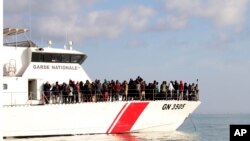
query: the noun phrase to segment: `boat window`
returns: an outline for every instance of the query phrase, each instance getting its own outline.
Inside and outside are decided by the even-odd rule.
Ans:
[[[36,52],[32,53],[32,62],[43,62],[43,54],[39,53],[34,53]]]
[[[51,55],[52,57],[52,62],[61,62],[62,60],[62,55],[58,54],[53,54]]]
[[[34,52],[32,53],[32,57],[31,61],[34,62],[43,62],[60,63],[77,63],[81,64],[87,57],[86,55],[80,54],[64,54],[48,53],[42,53]]]
[[[44,54],[44,61],[42,62],[52,62],[52,54]]]
[[[78,55],[72,55],[71,58],[71,62],[74,63],[81,62],[82,56]]]
[[[7,84],[3,84],[3,90],[7,90],[8,89],[8,85]]]
[[[62,54],[62,63],[69,63],[70,61],[70,55],[66,54]]]

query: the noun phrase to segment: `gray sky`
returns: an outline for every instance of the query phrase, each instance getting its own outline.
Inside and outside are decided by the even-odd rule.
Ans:
[[[146,1],[142,0],[135,1],[129,0],[125,1],[103,0],[105,1],[93,0],[3,0],[3,27],[22,27],[31,29],[31,32],[27,36],[36,42],[39,46],[46,46],[48,40],[52,40],[53,47],[62,48],[67,39],[74,41],[74,48],[87,53],[88,57],[83,66],[92,79],[109,79],[128,80],[139,75],[149,82],[156,80],[161,83],[164,80],[168,81],[173,80],[183,80],[190,83],[194,82],[198,77],[200,84],[200,97],[202,102],[201,106],[197,109],[197,113],[250,113],[250,94],[249,90],[250,78],[250,59],[249,55],[250,49],[250,14],[250,9],[249,0],[171,0]]]

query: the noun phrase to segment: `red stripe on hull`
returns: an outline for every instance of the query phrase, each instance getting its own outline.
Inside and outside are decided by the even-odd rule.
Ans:
[[[117,115],[112,123],[108,129],[106,133],[109,133],[109,131],[115,122],[116,120],[119,116],[128,103],[124,104],[124,105]]]
[[[150,102],[140,102],[138,103],[130,103],[130,104],[125,110],[110,133],[119,133],[126,132],[130,131],[134,124],[137,120],[141,114],[148,104]]]

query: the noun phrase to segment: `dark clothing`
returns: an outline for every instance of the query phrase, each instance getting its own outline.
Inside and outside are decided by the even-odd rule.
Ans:
[[[43,89],[44,91],[44,95],[45,103],[48,104],[50,99],[50,91],[51,85],[50,84],[46,82],[44,85]]]

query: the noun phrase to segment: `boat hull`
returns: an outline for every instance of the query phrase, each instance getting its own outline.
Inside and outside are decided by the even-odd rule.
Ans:
[[[13,106],[3,106],[3,137],[38,136],[67,135],[82,134],[92,134],[105,133],[110,134],[114,133],[135,132],[169,131],[176,130],[188,116],[191,113],[200,105],[200,101],[186,101],[165,100],[161,101],[126,101],[104,102],[94,102],[75,104],[59,104],[37,105]]]

